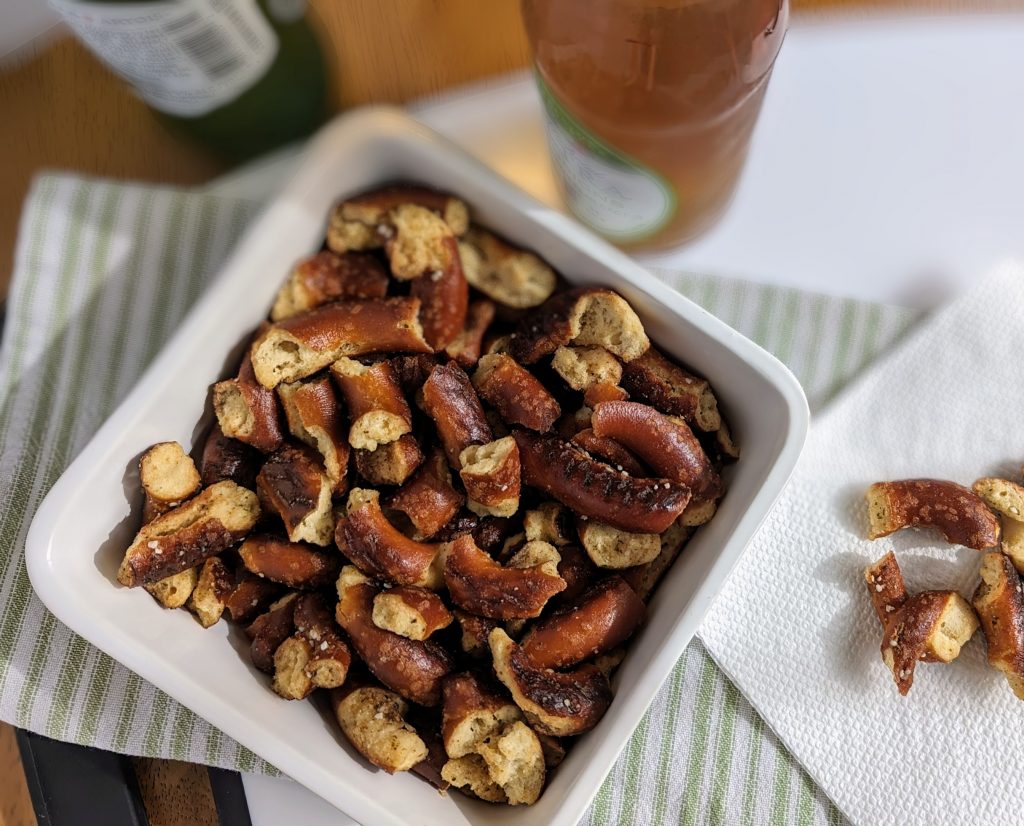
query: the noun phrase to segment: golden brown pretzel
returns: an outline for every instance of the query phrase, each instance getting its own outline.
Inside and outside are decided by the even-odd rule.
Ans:
[[[255,340],[251,353],[256,379],[266,388],[274,388],[283,381],[293,381],[309,376],[343,357],[354,357],[378,353],[427,353],[432,350],[424,338],[419,318],[420,300],[409,297],[395,297],[380,299],[352,299],[327,305],[286,319],[270,326]]]
[[[501,304],[518,309],[535,307],[543,303],[556,288],[557,278],[553,270],[542,260],[532,253],[512,245],[490,232],[474,226],[459,245],[460,252],[467,280],[478,290]]]
[[[716,498],[721,492],[721,480],[694,434],[684,422],[670,418],[649,405],[627,401],[600,402],[592,411],[591,425],[596,436],[615,440],[637,455],[659,475],[684,485],[690,489],[695,500],[702,501]]]
[[[607,350],[599,346],[559,346],[554,352],[551,365],[555,372],[574,390],[585,392],[598,385],[608,385],[615,386],[619,384],[623,371],[621,362]]]
[[[555,399],[535,376],[505,354],[489,354],[482,357],[472,379],[474,386],[482,399],[496,409],[503,421],[510,425],[518,425],[541,432],[551,430],[561,413],[561,408]]]
[[[348,441],[354,448],[373,451],[380,445],[392,442],[411,431],[412,415],[390,363],[384,360],[367,366],[353,359],[342,358],[332,364],[330,370],[344,397],[348,408],[350,423]]]
[[[911,479],[907,480],[874,483],[867,491],[870,539],[880,538],[906,527],[933,527],[938,529],[949,542],[981,550],[996,546],[1000,538],[1000,525],[998,519],[979,496],[968,489],[950,481],[927,479]]]
[[[444,552],[444,580],[454,604],[475,615],[500,620],[533,618],[539,615],[550,598],[565,589],[565,582],[557,573],[557,554],[551,545],[552,561],[522,568],[504,567],[478,548],[471,535],[466,534],[456,538]]]
[[[336,395],[328,376],[320,376],[306,381],[280,384],[277,388],[291,435],[317,450],[323,459],[325,471],[332,484],[334,495],[342,495],[348,487],[347,473],[350,450]]]
[[[491,301],[483,299],[471,301],[468,307],[464,327],[445,349],[446,354],[465,369],[474,366],[481,357],[484,337],[493,321],[496,313],[495,304]]]
[[[235,580],[231,590],[225,599],[225,609],[233,622],[248,623],[265,610],[281,595],[283,589],[279,584],[253,574],[239,565],[235,572]]]
[[[978,614],[987,643],[989,663],[1004,674],[1015,695],[1024,700],[1024,599],[1020,577],[1012,562],[1004,553],[990,552],[983,555],[980,573],[982,580],[973,596],[972,602]]]
[[[466,372],[453,361],[433,368],[422,388],[422,407],[435,424],[450,465],[454,468],[460,468],[459,455],[466,447],[476,444],[485,444],[492,441],[492,434],[478,397]]]
[[[325,249],[299,262],[279,291],[271,311],[271,319],[276,322],[299,313],[311,310],[330,302],[351,298],[384,298],[387,292],[389,281],[386,269],[374,255],[352,251],[341,255]]]
[[[429,757],[428,746],[405,718],[409,710],[408,704],[396,693],[376,685],[346,685],[331,692],[331,705],[342,732],[357,751],[372,764],[390,773],[412,770]]]
[[[179,608],[186,604],[198,583],[198,568],[190,568],[142,587],[162,606],[169,609]]]
[[[416,472],[387,502],[391,508],[406,514],[416,529],[416,538],[429,539],[439,532],[455,515],[463,505],[466,497],[452,486],[452,476],[444,455],[439,449],[435,448],[426,461]]]
[[[689,424],[707,432],[717,431],[721,425],[721,418],[716,399],[707,380],[695,376],[667,358],[652,346],[638,358],[625,365],[621,382],[623,387],[634,399],[646,403],[667,414],[681,417]]]
[[[381,510],[378,491],[356,488],[350,492],[346,517],[339,518],[335,539],[338,547],[359,569],[371,575],[399,585],[418,585],[434,589],[441,585],[440,564],[435,564],[441,545],[413,540],[394,527]]]
[[[511,517],[519,508],[521,481],[519,452],[515,441],[510,435],[482,445],[469,445],[459,454],[460,477],[466,490],[468,510],[482,516]]]
[[[189,597],[188,606],[204,628],[210,627],[220,620],[226,605],[226,600],[234,588],[235,576],[224,561],[219,557],[211,557],[202,564],[196,584]]]
[[[139,461],[139,478],[144,493],[143,524],[177,506],[197,492],[201,484],[201,478],[192,459],[177,442],[162,442],[152,446],[144,452]]]
[[[623,298],[611,290],[595,287],[577,287],[554,295],[533,313],[523,319],[509,343],[509,354],[520,364],[531,364],[546,356],[553,354],[559,347],[570,344],[600,346],[626,362],[636,359],[648,349],[650,342],[637,315]]]
[[[907,596],[894,555],[890,553],[865,570],[866,585],[884,629],[880,647],[882,659],[891,672],[901,695],[906,695],[912,686],[916,667],[919,662],[950,662],[958,656],[962,647],[978,628],[978,618],[968,602],[955,591],[927,591]]]
[[[408,203],[431,211],[443,219],[453,233],[463,235],[469,227],[468,211],[464,202],[446,193],[419,186],[407,185],[397,185],[380,188],[351,197],[336,206],[331,215],[327,233],[327,245],[335,251],[374,249],[383,246],[394,234],[391,211]]]
[[[311,589],[320,588],[334,582],[340,568],[340,560],[336,552],[300,542],[291,542],[285,539],[268,535],[249,535],[237,550],[246,570],[260,577],[297,589]]]
[[[682,513],[690,498],[689,490],[685,486],[663,479],[632,477],[592,458],[579,448],[555,436],[535,434],[517,429],[513,435],[519,448],[523,483],[542,490],[583,516],[603,521],[625,531],[641,533],[661,533]]]
[[[353,566],[345,566],[338,581],[339,600],[336,612],[337,621],[346,632],[356,652],[381,682],[407,699],[425,706],[434,706],[440,702],[442,680],[453,669],[453,660],[445,648],[429,640],[421,641],[412,640],[379,628],[372,623],[373,600],[379,590]]]
[[[582,448],[592,456],[632,476],[639,477],[651,476],[651,473],[629,449],[614,439],[607,437],[599,437],[591,426],[578,431],[571,437],[571,442]]]
[[[464,277],[455,237],[449,234],[442,243],[444,251],[441,267],[424,272],[411,283],[410,295],[421,300],[420,318],[425,339],[435,351],[443,350],[453,343],[462,332],[466,323],[469,299],[468,285]]]
[[[500,627],[490,633],[489,640],[495,672],[533,727],[539,732],[555,736],[568,736],[581,734],[595,726],[607,710],[612,700],[612,693],[606,676],[593,665],[584,665],[571,672],[560,672],[534,667],[520,647]]]
[[[321,593],[302,594],[296,602],[294,613],[295,635],[305,641],[310,649],[310,655],[303,670],[315,688],[337,688],[345,682],[351,662],[351,654],[326,599]]]
[[[572,603],[559,608],[533,626],[520,643],[522,650],[536,668],[565,668],[612,650],[630,637],[639,626],[645,615],[645,605],[620,576],[610,576],[592,586]]]
[[[256,495],[230,481],[223,481],[210,486],[187,502],[157,517],[142,528],[127,549],[116,578],[122,585],[133,587],[150,584],[193,567],[231,547],[252,529],[260,515],[260,507]]]
[[[584,395],[584,405],[591,408],[602,402],[619,401],[627,401],[630,395],[619,385],[606,382],[601,382],[593,385],[585,390]]]
[[[378,593],[374,599],[372,618],[375,625],[413,640],[424,640],[452,623],[453,616],[441,598],[434,592],[418,586],[397,586]]]
[[[260,384],[256,379],[250,353],[243,358],[237,377],[216,383],[212,392],[214,409],[220,429],[225,435],[250,445],[264,452],[272,452],[281,445],[283,438],[281,423],[281,412],[275,394]]]
[[[279,646],[292,635],[294,628],[294,612],[298,593],[290,592],[270,605],[269,609],[246,627],[245,632],[250,641],[250,654],[254,667],[271,675],[274,671],[274,656]]]
[[[320,456],[306,445],[286,444],[269,456],[257,476],[257,491],[266,510],[276,513],[282,521],[289,539],[295,542],[305,541],[324,546],[329,544],[334,530],[334,519],[331,501],[333,486],[326,473]]]
[[[406,482],[409,478],[424,461],[424,456],[413,434],[406,434],[392,442],[380,445],[375,450],[354,450],[355,468],[367,482],[376,485],[400,485]]]

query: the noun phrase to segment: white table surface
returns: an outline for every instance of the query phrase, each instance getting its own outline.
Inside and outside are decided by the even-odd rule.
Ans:
[[[927,308],[938,304],[1007,257],[1024,256],[1024,15],[1020,14],[897,19],[805,18],[790,31],[775,70],[746,171],[729,212],[717,227],[689,247],[654,257],[640,256],[643,263],[704,273],[713,273],[840,295]],[[459,143],[542,200],[558,203],[547,159],[538,99],[529,77],[519,76],[452,93],[411,107],[421,120]],[[354,821],[290,780],[245,775],[244,783],[254,826],[343,826]],[[217,192],[267,199],[295,165],[295,152],[284,152],[260,165],[226,177],[210,187]]]

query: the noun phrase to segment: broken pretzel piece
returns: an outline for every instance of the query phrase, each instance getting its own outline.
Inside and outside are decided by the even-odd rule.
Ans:
[[[251,357],[256,378],[265,388],[272,389],[282,382],[306,378],[343,357],[354,357],[379,353],[428,353],[432,350],[423,336],[423,330],[419,320],[420,300],[409,297],[395,297],[380,299],[352,299],[334,303],[290,317],[268,327],[253,342]]]
[[[403,485],[424,461],[424,456],[414,436],[406,434],[394,441],[381,445],[373,450],[354,450],[355,466],[360,475],[369,483],[375,485]]]
[[[374,255],[357,252],[350,252],[340,255],[327,249],[299,262],[277,294],[270,316],[272,321],[276,322],[334,301],[352,298],[382,298],[386,296],[389,280],[385,267]]]
[[[296,602],[294,613],[295,635],[308,645],[310,653],[304,667],[304,674],[316,688],[337,688],[345,682],[351,662],[351,654],[325,598],[320,592],[301,595]]]
[[[239,370],[237,377],[216,383],[212,388],[213,406],[220,429],[227,436],[249,445],[263,452],[272,452],[281,445],[283,438],[281,423],[281,414],[275,394],[257,381],[250,355],[246,353]]]
[[[968,489],[950,481],[927,479],[910,479],[906,480],[874,483],[867,491],[869,526],[868,539],[880,538],[906,527],[933,527],[938,529],[948,542],[982,550],[996,546],[1000,540],[1000,521],[980,497]]]
[[[488,329],[493,322],[496,312],[495,304],[491,301],[484,299],[470,302],[467,310],[464,327],[445,348],[445,353],[466,370],[478,363],[483,351],[483,341]]]
[[[668,415],[679,416],[689,424],[705,432],[717,432],[721,426],[722,421],[717,402],[707,380],[694,375],[666,357],[653,346],[639,357],[624,366],[621,385],[634,399],[648,404]]]
[[[552,368],[574,390],[585,392],[595,386],[602,384],[619,385],[624,370],[618,359],[607,350],[599,346],[559,346],[554,352],[552,360]]]
[[[411,412],[389,362],[384,360],[367,366],[351,358],[343,358],[331,364],[331,372],[339,386],[348,406],[350,422],[348,441],[354,448],[373,451],[380,445],[392,442],[411,431],[412,421]]]
[[[987,642],[989,664],[1003,673],[1015,695],[1024,701],[1024,596],[1020,577],[1011,560],[1004,553],[990,552],[982,556],[981,573],[982,581],[975,592],[972,601],[980,619],[982,629]]]
[[[295,589],[308,590],[324,587],[334,582],[340,569],[340,557],[335,551],[322,549],[302,542],[291,542],[282,538],[266,535],[248,536],[239,548],[238,553],[246,570],[257,576]]]
[[[462,451],[471,445],[485,444],[492,441],[493,436],[479,399],[467,374],[454,361],[432,368],[422,388],[422,409],[433,420],[450,466],[456,469],[461,467],[459,458]]]
[[[155,444],[144,452],[139,462],[140,482],[144,493],[143,524],[179,505],[197,492],[201,484],[201,479],[193,461],[178,442],[171,441]]]
[[[204,628],[209,628],[219,621],[225,609],[226,600],[234,588],[235,582],[234,574],[220,557],[212,557],[204,561],[199,573],[197,583],[189,598],[188,606]]]
[[[452,623],[453,616],[441,598],[434,592],[418,586],[397,586],[378,593],[374,599],[372,618],[375,626],[414,640],[424,640]]]
[[[458,244],[466,279],[475,288],[500,304],[517,309],[522,309],[539,306],[550,297],[557,284],[557,278],[553,270],[541,259],[532,253],[514,246],[490,232],[474,226]]]
[[[428,758],[428,746],[405,718],[409,711],[409,705],[400,695],[376,684],[338,688],[331,692],[331,705],[342,732],[355,749],[372,764],[391,774],[401,771],[408,771]]]
[[[254,489],[256,476],[263,460],[262,454],[250,446],[224,435],[218,424],[214,422],[204,444],[200,462],[200,474],[203,487],[207,487],[221,481],[232,481],[243,487]]]
[[[611,290],[594,287],[577,287],[553,295],[536,311],[522,320],[509,344],[509,354],[520,364],[531,364],[555,352],[558,348],[572,343],[578,346],[600,346],[627,363],[641,356],[649,348],[650,343],[639,318],[624,298]]]
[[[170,609],[179,608],[186,604],[198,581],[198,569],[190,568],[144,586],[145,590],[151,594],[163,607]]]
[[[481,358],[472,379],[474,386],[482,399],[496,409],[502,420],[509,425],[518,425],[540,432],[551,430],[561,413],[560,405],[537,378],[506,354],[488,354]]]
[[[1012,561],[1018,572],[1024,571],[1024,486],[1007,480],[989,477],[977,480],[972,487],[974,492],[993,510],[1001,516],[1001,549]]]
[[[468,446],[459,454],[460,477],[466,490],[467,498],[466,506],[471,511],[481,516],[510,517],[519,509],[521,480],[519,451],[515,440],[510,435],[486,444]]]
[[[350,450],[337,399],[329,378],[324,376],[305,381],[279,384],[277,391],[282,403],[289,430],[294,437],[318,451],[323,459],[324,467],[335,495],[343,494],[348,486],[347,475]]]
[[[429,257],[411,265],[412,270],[417,266],[427,267],[413,280],[409,294],[421,301],[420,318],[425,339],[435,351],[442,351],[451,345],[464,330],[467,318],[469,301],[469,288],[463,273],[455,237],[449,236],[442,238],[440,261],[434,261]],[[388,247],[394,267],[398,246],[402,239],[400,233],[396,238],[393,246],[389,243]]]
[[[289,539],[293,542],[308,542],[322,546],[329,545],[334,531],[334,517],[332,509],[333,484],[327,475],[319,455],[306,445],[286,444],[266,460],[257,477],[257,491],[266,509],[277,514],[283,523]]]
[[[443,453],[436,447],[426,461],[416,472],[387,502],[389,507],[405,514],[416,529],[415,539],[429,539],[439,532],[456,514],[464,503],[466,497],[452,486],[452,475]]]
[[[193,567],[231,547],[252,529],[260,515],[260,505],[254,493],[228,480],[211,485],[187,502],[156,518],[141,529],[128,548],[117,575],[118,582],[129,587],[151,584]]]
[[[275,669],[274,658],[277,650],[286,639],[290,638],[294,630],[294,612],[298,594],[292,591],[271,604],[266,612],[258,617],[246,627],[245,632],[250,641],[250,654],[253,664],[256,668],[269,674],[273,674]]]
[[[978,618],[968,602],[955,591],[927,591],[907,596],[894,555],[890,553],[865,570],[865,581],[883,628],[883,636],[880,648],[883,661],[892,673],[900,694],[905,696],[912,687],[917,662],[950,662],[958,656],[962,647],[979,627]]]

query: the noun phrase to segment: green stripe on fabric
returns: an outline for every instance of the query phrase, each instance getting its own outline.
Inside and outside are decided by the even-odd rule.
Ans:
[[[260,759],[252,752],[243,746],[239,745],[238,749],[237,760],[240,772],[253,772]]]
[[[844,818],[836,806],[830,802],[827,815],[829,826],[842,826]]]
[[[123,697],[121,710],[112,744],[112,751],[123,752],[130,737],[137,713],[139,695],[144,681],[133,672],[128,672]]]
[[[772,823],[783,823],[787,814],[791,791],[792,776],[795,768],[791,759],[781,743],[778,743],[775,759],[775,767],[772,803]]]
[[[189,756],[191,739],[198,721],[196,715],[185,706],[175,703],[177,711],[171,729],[170,754],[173,759],[187,760]]]
[[[777,328],[772,324],[776,319],[778,309],[782,296],[782,290],[772,286],[763,286],[760,291],[757,303],[759,308],[758,317],[752,336],[753,340],[762,347],[770,350],[771,339]]]
[[[177,321],[177,317],[171,318],[170,308],[174,282],[175,258],[181,254],[180,246],[185,220],[185,206],[186,196],[179,192],[171,195],[171,203],[166,228],[162,228],[164,233],[163,246],[159,258],[158,289],[150,310],[149,334],[146,341],[141,364],[148,365],[167,337],[167,326]]]
[[[98,733],[100,717],[105,707],[105,703],[111,683],[111,679],[114,669],[114,661],[104,653],[98,652],[87,690],[86,698],[78,729],[73,740],[80,743],[87,743],[94,742]]]
[[[212,249],[215,228],[218,216],[218,203],[212,199],[204,201],[200,207],[199,222],[199,227],[196,239],[192,264],[187,285],[185,306],[190,307],[194,304],[202,288],[206,283],[208,268],[208,262]]]
[[[649,707],[630,740],[626,754],[626,767],[620,801],[618,817],[615,823],[632,822],[635,818],[641,774],[642,758],[645,749],[650,728],[651,709]]]
[[[782,335],[774,354],[785,364],[789,364],[793,350],[793,345],[796,338],[796,331],[799,315],[800,294],[795,291],[789,291],[786,301],[783,319],[781,323]]]
[[[796,815],[798,826],[810,826],[813,820],[812,797],[814,788],[809,778],[806,774],[800,771],[800,784]]]
[[[743,803],[741,819],[742,826],[749,826],[753,823],[754,805],[757,797],[758,773],[760,762],[761,749],[764,736],[764,722],[756,712],[752,712],[752,722],[747,765],[744,782]]]
[[[669,772],[674,743],[673,734],[677,723],[681,701],[682,688],[687,670],[689,658],[685,655],[677,664],[671,676],[668,695],[665,701],[666,705],[665,735],[663,738],[656,771],[657,775],[657,784],[655,790],[655,800],[652,820],[656,823],[663,823],[667,801],[667,793],[669,785]]]
[[[60,672],[61,678],[53,694],[53,699],[49,711],[49,719],[47,723],[47,736],[56,739],[65,739],[74,699],[82,683],[83,668],[91,647],[85,640],[76,635],[72,635],[68,647]]]
[[[694,826],[699,810],[701,791],[700,772],[707,749],[712,703],[711,695],[716,669],[710,657],[704,656],[691,729],[691,752],[686,774],[684,789],[684,805],[679,822],[685,826]]]
[[[712,783],[711,800],[708,819],[711,824],[725,824],[725,807],[728,789],[733,779],[730,774],[732,762],[735,715],[739,703],[740,693],[734,684],[723,675],[724,690],[718,730]]]
[[[143,742],[145,753],[150,755],[159,753],[159,748],[163,741],[167,723],[169,704],[173,702],[165,693],[158,689],[153,693],[155,694],[148,724],[144,736]]]
[[[219,729],[211,725],[208,731],[205,749],[205,758],[208,763],[212,763],[220,758],[222,749],[224,736]]]

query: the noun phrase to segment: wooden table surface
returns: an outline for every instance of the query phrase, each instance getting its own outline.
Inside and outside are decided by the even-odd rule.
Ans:
[[[15,65],[0,68],[0,144],[5,150],[0,167],[0,298],[7,293],[22,202],[31,178],[42,170],[60,169],[101,176],[187,185],[207,181],[227,170],[225,165],[171,133],[75,40],[65,38],[33,48]],[[519,69],[528,63],[528,49],[515,0],[311,0],[312,14],[321,30],[332,67],[335,109],[370,102],[400,102],[482,77]],[[217,822],[206,773],[198,767],[164,760],[138,760],[136,766],[151,823],[156,826],[191,826]],[[0,826],[28,826],[36,824],[10,727],[0,725]],[[976,11],[1021,7],[1022,0],[903,0],[898,5]],[[828,7],[855,6],[891,10],[897,0],[791,0],[795,14]]]

